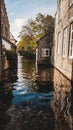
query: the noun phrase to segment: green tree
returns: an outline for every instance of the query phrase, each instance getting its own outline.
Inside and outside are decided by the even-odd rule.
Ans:
[[[53,39],[54,24],[54,18],[50,15],[44,15],[40,13],[38,14],[37,14],[34,20],[31,19],[27,21],[27,24],[23,26],[21,31],[19,35],[19,36],[21,39],[22,40],[18,43],[17,47],[18,51],[24,54],[27,52],[30,54],[33,53],[31,54],[35,54],[35,50],[37,46],[36,41],[43,36],[49,34],[50,41],[54,40]]]

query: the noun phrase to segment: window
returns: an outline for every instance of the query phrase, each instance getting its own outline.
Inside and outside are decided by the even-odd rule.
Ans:
[[[3,32],[3,24],[1,24],[1,28]]]
[[[73,23],[71,23],[70,32],[70,44],[69,57],[72,58],[73,58]]]
[[[2,19],[3,23],[5,21],[5,17],[3,15]]]
[[[50,50],[46,48],[45,48],[43,49],[42,50],[42,57],[49,57],[50,53],[49,55],[50,51]]]
[[[73,3],[73,0],[70,0],[70,7]]]
[[[64,31],[63,35],[64,33],[63,38],[63,57],[66,57],[67,45],[67,27],[66,29],[65,27]]]
[[[49,55],[49,50],[46,50],[46,56]]]
[[[5,27],[5,35],[8,36],[8,29],[9,28]]]
[[[58,35],[57,46],[57,53],[60,54],[60,50],[61,42],[61,32],[59,32]]]
[[[60,0],[59,7],[59,18],[61,18],[62,14],[62,0]]]

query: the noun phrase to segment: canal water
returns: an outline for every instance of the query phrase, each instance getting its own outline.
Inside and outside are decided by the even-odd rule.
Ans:
[[[46,130],[73,130],[73,84],[57,70],[51,66],[37,66],[37,65],[34,60],[28,60],[23,57],[19,55],[18,56],[18,65],[17,70],[14,70],[8,73],[7,78],[7,79],[4,83],[0,85],[0,130]]]

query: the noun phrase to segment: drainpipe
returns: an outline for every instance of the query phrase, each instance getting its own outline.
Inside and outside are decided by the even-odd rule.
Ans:
[[[0,83],[3,79],[3,65],[2,61],[3,63],[2,56],[2,36],[1,32],[2,34],[1,27],[1,8],[2,0],[0,0]]]

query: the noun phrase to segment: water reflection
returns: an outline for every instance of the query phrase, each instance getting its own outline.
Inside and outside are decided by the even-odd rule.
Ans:
[[[0,130],[4,130],[5,126],[6,127],[10,120],[10,117],[7,113],[7,111],[10,107],[12,103],[12,97],[13,99],[12,92],[13,91],[6,89],[8,88],[2,89],[4,88],[0,87]]]
[[[49,91],[53,90],[54,85],[53,85],[54,71],[53,67],[51,66],[48,67],[46,64],[46,66],[40,65],[42,66],[38,66],[38,71],[37,76],[38,74],[37,78],[37,82],[39,85],[40,86],[44,87],[42,86],[46,87],[44,86],[48,87],[48,91],[51,90]]]
[[[26,104],[25,105],[26,108],[28,103],[30,105],[28,106],[30,109],[34,109],[36,110],[40,108],[41,109],[47,110],[46,109],[47,105],[49,108],[49,103],[50,105],[53,99],[53,90],[50,91],[50,86],[49,88],[47,84],[41,84],[38,82],[39,80],[40,75],[42,75],[43,70],[45,74],[46,71],[46,75],[47,73],[48,67],[45,69],[46,68],[42,69],[40,67],[41,72],[40,70],[41,73],[36,74],[36,68],[35,61],[33,60],[29,60],[25,59],[21,56],[19,56],[18,59],[18,77],[17,81],[13,83],[13,87],[15,90],[13,92],[14,97],[12,101],[13,106],[14,105],[17,105],[22,103]],[[45,79],[45,83],[49,83],[50,81],[50,80],[48,81],[47,79],[47,74],[46,77],[44,77]],[[51,76],[51,80],[52,82],[52,78]],[[43,80],[42,77],[41,79]]]
[[[49,129],[52,130],[72,130],[73,126],[73,111],[72,113],[73,107],[73,94],[72,85],[70,81],[59,72],[51,66],[50,67],[46,66],[37,66],[37,65],[34,60],[28,60],[19,55],[18,58],[18,70],[15,74],[14,70],[13,72],[10,72],[10,75],[8,79],[2,88],[0,98],[0,104],[1,108],[0,110],[1,112],[0,121],[2,121],[2,114],[3,115],[5,115],[5,118],[4,117],[3,120],[5,119],[9,119],[8,115],[14,116],[13,120],[16,119],[17,121],[16,116],[20,120],[23,114],[21,116],[20,113],[25,113],[25,109],[28,112],[32,110],[32,112],[35,111],[39,112],[42,111],[41,113],[47,114],[45,113],[50,113],[50,114],[48,118],[49,122],[51,118],[51,124],[53,125],[53,129]],[[0,125],[2,126],[1,130],[3,130],[5,124],[4,122],[3,123],[4,125]],[[13,110],[12,111],[13,105],[15,109]],[[48,128],[43,129],[46,130],[48,130]],[[32,114],[29,114],[29,118],[30,116]],[[6,122],[6,126],[7,124],[9,122]],[[24,120],[22,119],[23,120],[19,122],[21,122]],[[15,128],[14,128],[15,130],[17,129]],[[8,114],[7,113],[8,110]],[[10,128],[9,130],[11,130]],[[21,130],[20,128],[19,130]],[[28,128],[27,130],[29,130]],[[45,121],[45,118],[44,119]]]
[[[24,78],[31,79],[32,74],[35,69],[35,60],[31,60],[25,59],[21,56],[18,56],[18,78],[22,80],[24,80]]]
[[[36,103],[39,102],[40,102],[41,106],[43,103],[47,105],[46,103],[49,103],[49,101],[51,102],[53,107],[52,106],[55,115],[55,119],[56,123],[55,121],[56,126],[55,129],[57,130],[61,130],[65,129],[63,130],[69,129],[67,130],[72,130],[73,126],[72,109],[71,110],[72,106],[72,102],[71,100],[72,96],[71,93],[72,87],[71,82],[59,72],[55,69],[53,67],[49,67],[49,68],[46,66],[40,66],[35,70],[34,62],[31,61],[30,63],[26,60],[25,60],[23,66],[23,71],[24,69],[23,76],[23,77],[28,77],[32,81],[30,85],[30,88],[33,90],[29,90],[29,92],[32,91],[39,92],[38,96],[36,93],[30,95],[35,95],[32,97],[34,97],[33,100],[38,99],[36,100],[38,101],[34,104],[38,104]],[[41,93],[45,93],[43,94],[48,93],[44,96],[41,94],[40,94]],[[53,95],[53,91],[54,93],[54,98]],[[31,96],[29,95],[30,98],[31,100]],[[54,88],[54,92],[53,90]],[[29,98],[28,99],[29,102]],[[35,106],[37,106],[35,105],[33,105]],[[26,64],[25,62],[26,61]],[[25,76],[24,75],[25,73]]]
[[[73,128],[73,119],[72,114],[70,110],[71,106],[71,97],[72,95],[73,96],[72,94],[71,96],[71,89],[72,89],[71,82],[68,80],[60,73],[56,70],[54,68],[54,100],[52,104],[53,104],[53,108],[55,115],[56,125],[56,129],[59,130],[64,130],[62,129],[67,130],[72,130]]]

